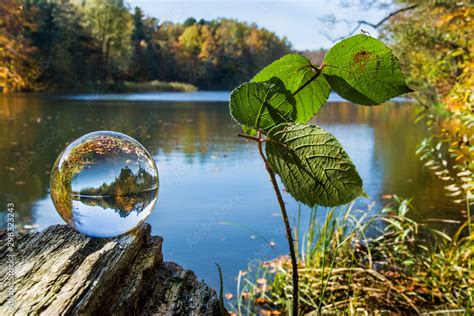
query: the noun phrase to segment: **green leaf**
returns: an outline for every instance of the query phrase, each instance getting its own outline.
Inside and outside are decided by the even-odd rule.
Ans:
[[[255,136],[254,137],[258,135],[257,132],[257,130],[253,128],[248,127],[244,125],[241,125],[242,130],[244,134],[251,136]]]
[[[316,74],[314,67],[309,59],[299,54],[288,54],[276,61],[266,67],[255,76],[251,81],[258,82],[265,81],[275,76],[279,78],[283,82],[287,89],[294,93],[303,85],[311,80]],[[296,105],[296,122],[305,123],[309,121],[327,101],[330,91],[330,87],[326,79],[320,75],[295,95]]]
[[[236,121],[241,124],[244,133],[251,135],[256,135],[256,129],[268,130],[277,124],[284,122],[294,121],[295,115],[294,98],[281,81],[276,76],[267,81],[256,83],[255,82],[245,83],[235,89],[232,93],[230,99],[230,110],[231,114]]]
[[[315,205],[335,206],[347,203],[363,194],[362,181],[355,167],[349,157],[335,137],[323,129],[315,125],[293,124],[280,124],[269,132],[266,144],[266,152],[268,161],[273,170],[279,175],[287,190],[295,199],[304,203],[311,207]]]
[[[230,98],[230,111],[233,118],[239,123],[244,125],[248,128],[267,130],[280,123],[285,122],[291,122],[295,120],[296,115],[294,98],[281,81],[278,77],[274,77],[269,80],[264,82],[251,82],[242,84],[233,91]]]
[[[335,91],[342,97],[352,102],[364,105],[378,105],[394,97],[413,91],[406,84],[405,79],[402,73],[397,59],[393,54],[391,50],[380,41],[367,35],[360,34],[348,38],[338,43],[329,50],[323,61],[324,66],[322,72],[324,76]]]

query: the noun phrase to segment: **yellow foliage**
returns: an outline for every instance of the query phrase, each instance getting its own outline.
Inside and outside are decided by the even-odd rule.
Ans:
[[[430,141],[435,144],[448,143],[447,154],[441,159],[449,162],[447,169],[451,173],[453,181],[461,184],[464,189],[468,200],[474,190],[472,179],[474,172],[474,99],[473,93],[474,81],[474,59],[472,35],[474,28],[474,8],[465,1],[458,2],[447,0],[429,1],[407,0],[398,1],[405,5],[417,5],[413,10],[409,10],[392,19],[387,28],[395,40],[394,48],[402,59],[411,84],[416,91],[416,97],[424,108],[429,123],[434,134]],[[435,157],[444,153],[440,152]],[[431,150],[440,151],[436,148]]]
[[[0,92],[6,93],[20,90],[28,87],[29,83],[29,79],[35,72],[36,68],[29,58],[32,52],[34,51],[30,44],[25,38],[23,34],[23,28],[28,25],[27,21],[24,14],[23,7],[18,0],[6,0],[0,2]]]

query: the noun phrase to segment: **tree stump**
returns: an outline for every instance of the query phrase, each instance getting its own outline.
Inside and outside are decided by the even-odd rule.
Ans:
[[[91,238],[77,232],[67,225],[54,225],[39,233],[19,234],[15,237],[13,253],[8,247],[6,232],[1,232],[0,259],[0,315],[71,315],[109,315],[219,315],[219,301],[215,291],[204,283],[199,281],[192,271],[184,269],[175,263],[163,261],[162,248],[162,237],[150,237],[151,225],[143,224],[132,232],[115,238]],[[15,304],[10,306],[9,293],[13,288]],[[13,265],[14,271],[9,270]]]

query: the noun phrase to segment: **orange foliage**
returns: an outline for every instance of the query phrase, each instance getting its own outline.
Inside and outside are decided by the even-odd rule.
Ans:
[[[26,13],[20,1],[14,0],[5,0],[0,2],[0,92],[6,92],[17,91],[28,87],[29,83],[29,77],[34,75],[36,68],[31,59],[31,55],[34,51],[34,49],[24,35],[24,30],[35,26],[27,22]]]

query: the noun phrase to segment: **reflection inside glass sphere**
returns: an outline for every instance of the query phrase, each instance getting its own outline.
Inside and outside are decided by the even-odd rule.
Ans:
[[[121,133],[106,131],[101,131],[85,135],[71,143],[58,157],[51,172],[50,186],[52,199],[57,211],[65,221],[79,231],[90,236],[99,237],[113,237],[124,233],[132,229],[144,221],[150,214],[157,200],[159,184],[157,168],[151,156],[142,145],[132,138]]]

